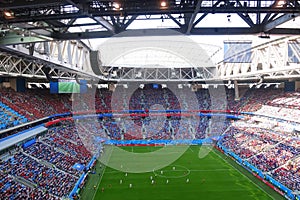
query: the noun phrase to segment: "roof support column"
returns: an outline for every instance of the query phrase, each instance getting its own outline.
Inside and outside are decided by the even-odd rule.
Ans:
[[[238,84],[237,80],[234,80],[234,84],[235,96],[235,100],[239,100],[240,99],[239,92]]]
[[[300,88],[300,81],[296,81],[295,84],[295,91],[298,91]]]

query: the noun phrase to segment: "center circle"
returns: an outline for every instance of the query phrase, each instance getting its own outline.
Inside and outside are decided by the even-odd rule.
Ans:
[[[188,176],[190,174],[190,170],[184,166],[178,165],[172,165],[159,169],[153,169],[153,171],[154,175],[159,177],[166,178],[182,178]]]

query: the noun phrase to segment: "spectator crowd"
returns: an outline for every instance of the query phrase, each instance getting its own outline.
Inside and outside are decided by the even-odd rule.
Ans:
[[[219,117],[214,118],[195,116],[172,116],[167,114],[185,113],[182,111],[221,109],[256,113],[289,118],[288,124],[298,125],[300,102],[298,92],[287,93],[280,89],[250,89],[244,94],[239,101],[234,101],[234,90],[226,90],[225,99],[210,100],[209,90],[200,89],[193,93],[196,100],[189,98],[191,92],[180,88],[176,96],[169,88],[138,88],[129,98],[125,88],[120,94],[122,98],[118,99],[113,98],[113,92],[106,89],[97,89],[95,95],[85,94],[74,100],[67,94],[50,94],[46,91],[36,89],[27,91],[23,93],[18,93],[10,89],[0,90],[0,129],[6,128],[54,114],[69,112],[75,107],[77,111],[92,110],[97,110],[101,112],[109,112],[116,107],[120,110],[134,110],[128,116],[91,118],[62,122],[57,126],[49,128],[48,133],[41,137],[33,144],[28,147],[19,149],[7,159],[1,159],[0,166],[0,199],[21,199],[25,196],[30,199],[55,199],[68,196],[82,172],[72,167],[76,164],[86,166],[96,151],[99,142],[104,139],[128,140],[135,139],[202,139],[208,137],[223,135],[219,143],[252,164],[265,173],[267,173],[291,189],[300,192],[300,144],[299,135],[275,123],[259,122],[250,118],[235,122]],[[135,115],[137,110],[141,110],[143,115]],[[159,116],[153,114],[160,112],[166,113]],[[23,185],[24,180],[28,183]]]

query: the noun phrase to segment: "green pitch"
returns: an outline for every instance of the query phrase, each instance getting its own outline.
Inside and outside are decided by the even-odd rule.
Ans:
[[[170,165],[161,169],[155,169],[151,172],[145,173],[126,173],[101,165],[99,161],[95,169],[96,173],[90,175],[85,186],[81,192],[81,199],[110,200],[175,200],[180,199],[189,200],[193,199],[197,200],[201,199],[206,200],[218,199],[225,200],[252,200],[285,199],[271,189],[233,161],[216,150],[211,151],[207,156],[201,159],[198,158],[199,146],[191,146],[180,158]],[[140,153],[157,150],[158,147],[124,147],[125,150]]]

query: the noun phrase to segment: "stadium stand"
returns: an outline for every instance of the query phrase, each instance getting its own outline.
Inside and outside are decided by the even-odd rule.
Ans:
[[[2,102],[6,104],[19,113],[24,116],[30,121],[58,113],[64,113],[70,111],[71,105],[68,99],[67,95],[56,96],[48,93],[50,91],[37,89],[32,90],[28,90],[23,93],[16,92],[11,89],[0,89],[1,98]]]
[[[299,191],[299,176],[298,178],[299,166],[300,142],[292,130],[281,128],[287,124],[280,124],[272,125],[270,122],[269,127],[265,127],[266,123],[259,122],[249,119],[242,122],[235,122],[227,129],[219,143],[220,146],[224,147],[238,156],[244,161],[241,162],[247,162],[251,164],[266,175],[270,174],[273,178],[294,191]]]
[[[71,190],[75,183],[75,178],[68,174],[48,166],[42,164],[36,160],[28,156],[21,152],[18,152],[5,162],[1,163],[0,170],[5,173],[19,177],[24,179],[28,181],[38,188],[46,190],[50,193],[55,195],[61,197],[67,194]]]
[[[165,88],[161,89],[146,88],[137,90],[131,97],[128,105],[123,105],[134,111],[124,118],[116,118],[111,115],[99,117],[81,118],[74,116],[74,120],[61,121],[57,124],[49,127],[48,131],[45,135],[41,136],[32,144],[27,147],[18,148],[9,156],[1,159],[0,168],[0,178],[1,198],[13,199],[20,198],[24,195],[51,199],[55,199],[68,196],[88,165],[97,149],[100,140],[126,140],[145,139],[149,140],[180,139],[202,139],[223,134],[218,144],[238,156],[243,161],[252,165],[262,172],[264,177],[268,175],[295,192],[300,190],[299,164],[300,144],[298,136],[293,127],[299,126],[297,122],[299,116],[296,112],[299,108],[298,92],[285,93],[280,89],[252,89],[246,92],[239,101],[234,101],[234,94],[232,90],[227,90],[227,108],[242,113],[253,113],[245,116],[243,120],[233,121],[217,118],[213,124],[209,117],[205,116],[153,116],[146,111],[160,109],[152,106],[158,104],[167,110],[173,110],[175,114],[180,112],[174,110],[185,110],[191,105],[201,110],[210,110],[211,106],[208,90],[198,90],[195,95],[199,102],[190,101],[185,90],[180,91],[181,105],[171,91]],[[1,93],[1,106],[4,122],[7,127],[11,125],[11,119],[18,120],[22,123],[27,119],[32,120],[59,113],[71,112],[72,103],[78,103],[84,111],[91,110],[94,100],[96,109],[102,113],[111,112],[112,92],[106,89],[97,90],[95,96],[91,98],[89,94],[83,95],[80,101],[72,102],[69,95],[64,94],[51,96],[46,92],[39,89],[28,90],[24,93],[17,93],[9,89],[3,89]],[[84,166],[80,171],[73,166],[77,165]],[[144,115],[136,115],[140,109]],[[281,119],[283,117],[289,118],[288,121]],[[219,100],[220,104],[225,103]]]
[[[59,198],[52,195],[45,191],[27,186],[16,181],[15,180],[13,176],[4,173],[0,171],[0,184],[1,198],[4,199],[41,199],[58,200]]]
[[[49,197],[53,199],[57,197],[67,197],[82,173],[88,163],[91,159],[91,154],[82,143],[74,125],[72,122],[65,122],[57,126],[49,129],[47,133],[39,138],[35,143],[25,147],[19,148],[11,155],[1,161],[0,166],[0,174],[4,174],[9,177],[13,177],[16,183],[12,184],[13,178],[1,179],[3,193],[1,193],[0,198],[5,197],[14,199],[18,193],[12,192],[11,188],[24,188],[24,192],[20,191],[20,195],[30,194],[34,195],[35,198],[41,196]],[[77,164],[84,167],[80,170],[73,167]],[[26,188],[26,186],[21,185],[22,181],[31,186],[30,188]],[[49,193],[41,192],[43,191],[47,191]]]
[[[289,188],[295,191],[299,191],[300,189],[300,178],[299,173],[300,167],[299,158],[298,158],[289,162],[284,166],[276,169],[271,173],[274,178],[285,185]]]
[[[27,122],[27,119],[23,116],[21,115],[17,112],[6,105],[0,102],[0,130],[15,126],[20,124],[23,123]]]

